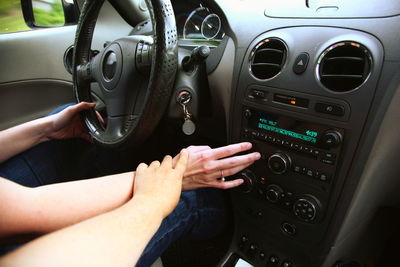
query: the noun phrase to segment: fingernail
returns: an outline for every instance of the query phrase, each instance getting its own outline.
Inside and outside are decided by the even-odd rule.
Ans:
[[[258,152],[256,152],[255,156],[256,160],[257,160],[261,158],[261,154]]]

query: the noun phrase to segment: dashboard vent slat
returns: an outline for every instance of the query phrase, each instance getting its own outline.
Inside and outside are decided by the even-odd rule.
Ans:
[[[262,80],[270,79],[278,75],[282,68],[286,60],[286,56],[287,52],[286,45],[280,39],[276,38],[269,38],[262,41],[255,46],[252,51],[250,58],[250,71],[253,75],[255,77]]]
[[[358,88],[363,84],[370,74],[371,64],[372,60],[370,54],[366,48],[360,44],[355,42],[340,42],[329,47],[320,57],[318,63],[318,76],[322,84],[327,88],[333,91],[340,92],[346,92]]]

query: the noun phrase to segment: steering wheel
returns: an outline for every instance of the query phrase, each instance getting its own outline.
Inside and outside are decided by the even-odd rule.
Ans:
[[[74,47],[73,64],[74,69],[73,76],[74,93],[78,102],[84,101],[93,102],[90,83],[96,82],[100,87],[104,97],[104,101],[108,115],[105,123],[100,122],[94,109],[86,111],[82,115],[91,136],[96,143],[109,147],[117,147],[134,145],[144,140],[154,129],[162,117],[167,106],[171,95],[178,64],[177,53],[177,34],[174,14],[170,0],[146,0],[153,29],[153,37],[147,36],[128,36],[115,40],[93,57],[91,50],[91,44],[96,21],[104,0],[86,0],[82,9],[77,28]],[[146,71],[146,67],[150,69],[150,74]]]

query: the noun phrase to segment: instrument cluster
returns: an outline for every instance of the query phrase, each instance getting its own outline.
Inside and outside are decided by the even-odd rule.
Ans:
[[[215,13],[207,6],[199,1],[190,1],[186,2],[176,1],[173,3],[175,12],[178,32],[179,43],[186,45],[191,44],[195,45],[204,44],[212,46],[217,46],[221,41],[225,35],[223,28],[222,21],[219,15]]]

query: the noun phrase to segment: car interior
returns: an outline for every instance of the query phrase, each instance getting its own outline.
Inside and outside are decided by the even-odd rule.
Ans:
[[[62,26],[40,26],[35,23],[35,11],[39,4],[45,5],[54,1],[21,0],[20,11],[29,30],[0,34],[0,52],[2,59],[0,66],[0,130],[45,115],[60,105],[77,101],[95,101],[97,110],[107,119],[105,126],[99,123],[94,112],[84,114],[86,124],[97,144],[117,149],[133,149],[139,162],[157,159],[166,154],[175,154],[188,145],[209,145],[213,147],[244,141],[251,142],[262,157],[251,166],[227,179],[243,178],[244,182],[241,186],[226,191],[232,215],[224,232],[211,240],[195,241],[180,240],[166,251],[157,264],[163,266],[246,266],[315,267],[398,266],[400,211],[400,168],[396,167],[400,145],[400,2],[396,0],[203,0],[61,0],[64,21]]]

